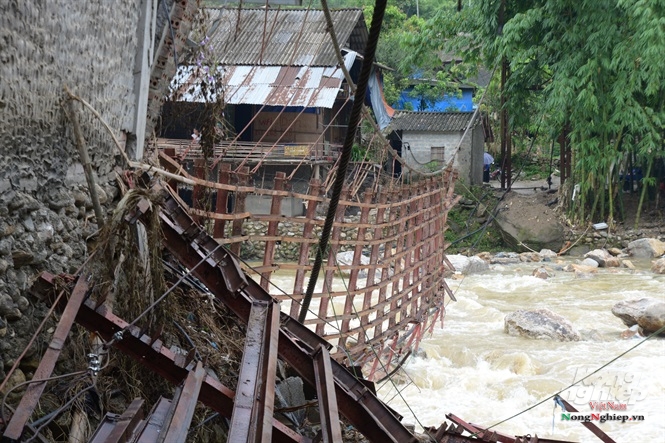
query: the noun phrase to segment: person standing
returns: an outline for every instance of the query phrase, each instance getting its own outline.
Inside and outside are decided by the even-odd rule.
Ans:
[[[483,182],[488,183],[490,182],[490,172],[491,166],[494,162],[494,158],[487,152],[485,152],[483,158]]]

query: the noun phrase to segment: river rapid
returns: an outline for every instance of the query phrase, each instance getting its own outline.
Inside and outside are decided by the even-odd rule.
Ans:
[[[533,263],[505,266],[493,266],[489,273],[466,276],[463,280],[449,281],[458,301],[448,303],[443,329],[439,327],[420,344],[428,357],[410,359],[397,385],[385,384],[379,389],[379,396],[405,417],[405,422],[427,426],[440,424],[450,412],[468,422],[490,426],[529,408],[605,364],[639,342],[640,338],[622,339],[620,334],[627,329],[611,312],[612,306],[619,301],[645,297],[665,299],[665,275],[657,275],[648,270],[649,262],[636,262],[637,270],[620,269],[599,269],[597,273],[581,278],[570,272],[555,271],[553,277],[543,280],[530,275],[537,265]],[[560,394],[580,412],[591,413],[589,401],[614,401],[627,405],[624,411],[599,411],[603,414],[644,415],[644,421],[595,423],[617,442],[665,442],[665,338],[648,340],[581,384]],[[554,409],[554,400],[549,401],[497,426],[495,430],[512,435],[536,434],[540,437],[585,442],[601,441],[578,422],[562,421],[560,408]],[[508,336],[504,331],[504,317],[515,310],[547,308],[569,319],[586,340],[576,342],[561,342]]]
[[[649,270],[649,262],[634,262],[637,269],[603,269],[584,277],[560,270],[565,263],[548,263],[556,270],[551,278],[543,280],[530,275],[541,264],[493,265],[488,273],[468,275],[461,280],[448,280],[458,302],[448,302],[443,328],[438,323],[431,336],[422,339],[420,356],[410,358],[393,380],[379,385],[378,396],[405,417],[403,422],[414,424],[417,428],[440,425],[450,412],[469,422],[486,426],[493,425],[525,410],[529,410],[497,426],[495,430],[512,435],[536,434],[540,437],[582,442],[601,441],[577,421],[562,421],[560,408],[554,409],[554,400],[548,400],[538,406],[533,406],[607,363],[643,339],[638,338],[622,339],[621,335],[627,328],[611,312],[612,306],[619,301],[645,297],[665,299],[665,275],[656,275]],[[560,394],[581,412],[591,414],[590,401],[613,402],[625,405],[625,411],[600,410],[602,415],[643,415],[645,420],[622,423],[614,421],[594,422],[617,442],[665,442],[665,337],[647,341],[585,381]],[[512,337],[504,333],[504,317],[515,310],[547,308],[567,318],[582,333],[583,341],[563,342]],[[277,274],[272,281],[276,287],[292,288],[293,276]],[[344,280],[336,277],[332,289],[344,289]],[[288,301],[281,308],[288,311]],[[274,287],[270,293],[279,293]]]

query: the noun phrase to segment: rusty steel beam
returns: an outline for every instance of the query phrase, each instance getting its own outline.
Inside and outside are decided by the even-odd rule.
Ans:
[[[82,276],[78,279],[57,326],[52,339],[38,367],[33,376],[33,380],[45,379],[50,377],[79,310],[88,292],[89,288],[86,278]],[[31,383],[22,398],[4,433],[3,441],[19,441],[26,424],[36,407],[47,382]]]
[[[597,426],[590,422],[582,421],[581,424],[591,431],[595,435],[602,441],[605,443],[616,443],[615,441]],[[564,399],[557,395],[555,398],[559,401],[565,406],[567,412],[580,412]]]
[[[491,434],[486,434],[487,430],[481,428],[468,423],[462,419],[451,413],[445,416],[454,423],[461,427],[468,432],[480,439],[484,439]],[[494,433],[492,435],[495,439],[490,441],[497,441],[503,443],[512,443],[515,441],[515,437],[505,436]]]
[[[323,443],[342,443],[342,437],[333,378],[330,355],[326,347],[320,345],[314,357],[314,367],[317,393],[319,401],[319,410]]]
[[[446,414],[447,418],[468,432],[475,435],[479,440],[504,443],[514,443],[523,439],[528,438],[523,436],[512,436],[495,431],[491,431],[479,425],[467,422],[453,414]],[[536,437],[538,443],[573,443],[569,441],[565,441],[549,439],[545,439],[535,436],[533,437],[527,437],[532,439]]]
[[[143,419],[143,412],[142,407],[145,401],[140,398],[135,398],[122,415],[118,416],[115,414],[106,414],[104,420],[98,427],[93,436],[88,443],[124,443],[128,442]]]
[[[279,304],[275,302],[253,301],[245,339],[245,344],[229,433],[228,441],[242,443],[270,443],[272,435],[272,424],[273,417],[279,329]]]
[[[176,356],[158,340],[151,344],[152,338],[147,335],[140,335],[139,329],[134,327],[124,334],[123,339],[114,343],[114,347],[120,350],[136,360],[155,373],[170,382],[177,385],[181,384],[189,373],[187,369],[176,364]],[[111,340],[115,333],[126,328],[128,323],[119,318],[102,306],[95,310],[95,303],[89,299],[81,308],[76,319],[79,324],[89,330],[98,334],[105,340]],[[225,417],[230,417],[233,409],[234,392],[210,376],[206,376],[203,381],[199,397],[201,402]],[[277,421],[273,421],[273,437],[276,442],[301,442],[305,441],[303,437]]]
[[[332,359],[331,364],[335,380],[335,389],[341,413],[370,441],[404,443],[417,441],[412,433],[407,430],[404,426],[374,394],[338,363]],[[215,302],[224,304],[246,324],[248,320],[253,300],[272,301],[272,297],[251,279],[245,279],[235,259],[225,250],[220,248],[192,272],[201,280],[216,297]],[[199,227],[198,227],[173,198],[167,197],[160,215],[165,247],[186,267],[191,270],[207,255],[220,245]],[[295,369],[302,379],[312,387],[316,384],[313,366],[312,355],[318,344],[330,346],[327,342],[305,327],[283,313],[279,341],[279,356]],[[246,286],[234,285],[242,280],[248,284]]]
[[[166,422],[166,418],[171,408],[172,401],[161,396],[153,407],[148,417],[144,422],[142,427],[137,433],[137,437],[134,443],[155,443],[158,439]]]
[[[164,442],[182,442],[186,441],[188,431],[195,409],[201,389],[203,381],[206,375],[206,371],[202,364],[199,360],[194,371],[190,371],[185,381],[180,395],[174,409],[173,417],[164,436]]]

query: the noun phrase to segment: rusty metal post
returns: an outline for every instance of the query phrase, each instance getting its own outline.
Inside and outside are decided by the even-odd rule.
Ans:
[[[382,231],[382,238],[386,237],[390,237],[394,235],[394,224],[397,218],[397,206],[393,204],[399,199],[399,191],[394,189],[389,192],[387,197],[390,202],[387,224],[389,224],[384,233]],[[392,242],[385,242],[384,245],[383,262],[384,266],[381,271],[381,279],[383,283],[391,278],[389,265],[392,261],[393,252],[392,251]],[[378,303],[380,304],[386,301],[388,288],[387,286],[382,286],[379,290],[379,296]],[[377,331],[382,331],[384,322],[382,322],[376,327],[378,327]],[[382,308],[382,315],[384,310]],[[389,318],[393,315],[391,314]]]
[[[378,241],[383,238],[383,229],[382,225],[385,217],[385,205],[387,201],[387,194],[379,190],[378,199],[379,206],[375,216],[375,226],[372,237],[372,246],[370,254],[370,267],[368,273],[366,286],[367,290],[365,294],[365,299],[371,299],[376,275],[376,266],[379,260],[380,245]],[[380,336],[382,329],[382,322],[378,321],[374,328],[374,337]],[[380,307],[376,314],[377,321],[384,316],[384,308]],[[387,270],[383,267],[380,274],[382,282],[387,275]],[[382,303],[380,290],[378,304]],[[383,296],[385,299],[385,291],[383,291]]]
[[[272,265],[274,258],[275,244],[275,240],[271,240],[278,234],[278,229],[279,221],[272,219],[268,222],[267,234],[268,240],[266,240],[263,264],[266,267]],[[281,203],[284,196],[276,194],[272,196],[271,208],[270,213],[273,218],[281,216]],[[276,173],[274,185],[274,189],[277,191],[283,191],[285,188],[286,173],[280,171]],[[268,292],[269,287],[270,277],[273,272],[269,270],[261,273],[261,279],[260,286]]]
[[[224,189],[216,189],[216,214],[228,214],[228,197],[229,191]],[[218,183],[223,184],[230,184],[230,172],[231,166],[227,163],[220,163],[218,167]],[[214,220],[213,237],[217,239],[224,238],[226,221],[221,219]]]
[[[354,248],[353,267],[350,275],[348,287],[351,294],[356,290],[357,281],[360,270],[362,256],[365,243],[365,234],[367,231],[366,225],[369,219],[370,205],[372,201],[372,196],[371,192],[365,192],[363,199],[364,204],[361,209],[358,231],[356,239],[357,243]],[[365,336],[368,331],[365,328],[368,323],[368,314],[364,313],[360,318],[361,330],[358,334],[358,343],[364,343],[369,337]],[[367,312],[371,306],[371,291],[364,292],[362,311]],[[367,280],[366,287],[374,283]],[[351,304],[353,301],[354,295],[351,295]],[[347,303],[350,301],[347,298]]]
[[[408,200],[411,195],[411,186],[403,188],[402,197],[404,197],[399,207],[399,229],[397,234],[397,238],[395,250],[394,273],[393,275],[391,303],[390,308],[391,315],[389,321],[389,327],[391,328],[395,326],[397,322],[396,318],[398,310],[401,312],[401,306],[398,306],[398,300],[400,292],[400,282],[403,289],[407,286],[405,284],[407,276],[403,271],[406,269],[406,260],[404,253],[405,239],[409,204]]]
[[[272,428],[275,388],[275,382],[278,353],[279,319],[280,314],[279,305],[272,301],[253,301],[248,322],[243,355],[229,433],[228,441],[242,443],[270,443],[272,436]]]
[[[88,291],[89,287],[85,276],[80,276],[75,286],[54,333],[50,344],[33,376],[33,380],[45,379],[50,377],[82,303]],[[22,435],[24,427],[36,407],[46,385],[46,382],[32,384],[28,387],[4,433],[4,438],[18,441]]]
[[[206,371],[201,361],[198,361],[195,371],[190,371],[186,379],[180,395],[174,409],[173,417],[164,436],[164,442],[186,442],[188,431],[195,410],[202,384],[206,376]]]
[[[346,208],[351,191],[347,188],[342,191],[340,200],[338,204],[330,239],[327,263],[328,267],[325,273],[324,284],[321,297],[320,298],[319,317],[326,318],[328,314],[328,305],[333,302],[332,298],[327,295],[326,292],[332,292],[332,286],[334,274],[337,270],[336,265],[336,253],[340,251],[340,246],[339,242],[342,230],[341,225],[343,221]],[[348,332],[348,323],[342,322],[339,341],[339,346],[343,348],[345,344],[346,336]],[[317,334],[322,335],[324,330],[325,323],[322,320],[317,326],[316,330]],[[344,315],[347,315],[347,307],[345,304]]]
[[[409,301],[417,298],[417,275],[418,271],[417,266],[417,262],[414,257],[415,249],[417,245],[415,241],[415,231],[420,228],[416,224],[417,220],[418,200],[420,198],[419,183],[415,183],[410,186],[409,192],[410,202],[408,205],[408,214],[405,235],[406,233],[405,249],[406,253],[404,266],[405,272],[402,294],[400,322],[408,316]]]
[[[414,282],[421,282],[420,284],[416,284],[412,292],[412,298],[411,317],[415,316],[421,296],[426,289],[426,285],[421,280],[427,281],[427,273],[425,271],[424,263],[422,263],[423,257],[428,257],[425,250],[426,245],[422,243],[424,230],[426,225],[424,221],[424,205],[425,195],[428,191],[427,180],[418,186],[418,200],[414,203],[416,210],[414,241],[414,262],[412,278]]]
[[[331,364],[328,350],[323,346],[319,346],[313,357],[314,361],[314,370],[316,382],[317,395],[319,400],[319,408],[323,443],[343,443],[340,425]]]
[[[233,242],[231,245],[231,250],[235,255],[240,256],[242,240],[238,238],[242,236],[242,228],[244,221],[243,219],[234,219],[232,226],[232,234]],[[243,191],[236,191],[235,195],[234,214],[245,213],[245,205],[247,192]],[[238,173],[237,180],[239,186],[247,186],[249,179],[249,167],[242,167]]]
[[[314,178],[310,181],[309,194],[315,198],[308,200],[302,237],[305,241],[301,242],[298,264],[299,266],[296,272],[294,284],[294,297],[302,297],[304,286],[305,267],[309,262],[309,255],[310,245],[308,241],[312,236],[314,228],[314,221],[316,217],[316,208],[318,204],[317,199],[321,193],[321,180]],[[294,301],[291,301],[290,314],[293,317],[297,317],[300,305]]]

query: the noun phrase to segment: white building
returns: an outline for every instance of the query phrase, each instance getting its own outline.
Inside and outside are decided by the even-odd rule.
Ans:
[[[452,161],[454,168],[458,170],[460,179],[469,184],[482,184],[484,133],[479,115],[469,112],[413,112],[399,111],[394,117],[387,129],[388,137],[392,146],[411,168],[425,171],[429,170],[436,171]],[[394,173],[399,174],[401,165],[396,164]]]

